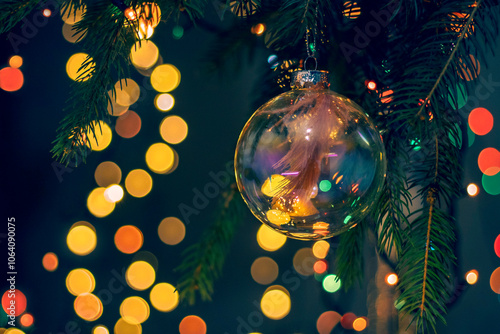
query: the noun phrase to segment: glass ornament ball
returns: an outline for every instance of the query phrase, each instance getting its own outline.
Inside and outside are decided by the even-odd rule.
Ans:
[[[386,170],[385,151],[381,136],[373,123],[361,107],[349,99],[328,89],[328,71],[298,71],[293,73],[292,89],[273,98],[258,109],[244,126],[239,138],[235,154],[235,169],[237,185],[244,200],[252,212],[262,223],[291,238],[304,240],[325,239],[339,234],[353,227],[366,216],[382,191]]]

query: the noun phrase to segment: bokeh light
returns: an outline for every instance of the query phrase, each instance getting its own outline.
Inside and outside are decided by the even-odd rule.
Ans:
[[[89,293],[82,293],[77,296],[74,302],[74,309],[77,315],[81,318],[87,321],[94,321],[98,319],[102,315],[103,311],[103,305],[100,299],[96,295]]]
[[[117,164],[111,161],[104,161],[97,166],[95,170],[94,177],[97,184],[101,187],[107,187],[113,184],[119,184],[121,181],[122,174],[121,170]]]
[[[111,129],[108,124],[102,121],[98,121],[100,123],[92,122],[92,126],[88,127],[86,135],[88,139],[86,143],[88,147],[95,151],[101,151],[107,148],[111,142],[112,138],[112,133]],[[91,130],[93,126],[94,131]]]
[[[272,259],[268,257],[260,257],[255,260],[251,266],[251,275],[254,280],[255,281],[260,284],[265,285],[271,284],[278,277],[279,269],[278,264]]]
[[[389,89],[382,92],[381,97],[381,102],[384,103],[388,103],[392,101],[392,96],[394,93],[394,91]]]
[[[173,150],[166,144],[162,143],[156,143],[151,145],[148,149],[146,153],[146,162],[148,166],[153,172],[161,174],[168,172],[174,164],[175,159]]]
[[[132,324],[128,322],[124,319],[120,318],[116,323],[114,327],[114,334],[141,334],[142,332],[142,326],[139,324]]]
[[[469,55],[470,61],[470,65],[472,66],[468,66],[466,62],[459,58],[459,64],[458,73],[461,79],[464,80],[469,81],[473,80],[477,78],[480,72],[480,64],[478,60],[471,54]],[[460,33],[461,31],[461,26],[459,29]]]
[[[181,117],[177,116],[166,116],[162,121],[160,125],[160,132],[162,139],[171,144],[178,144],[182,142],[187,136],[188,132],[188,128],[187,124]]]
[[[69,25],[71,24],[64,23],[62,27],[62,34],[65,40],[71,43],[76,43],[80,41],[84,38],[86,34],[86,30],[84,30],[78,33],[77,32],[74,25]]]
[[[269,318],[274,320],[278,320],[282,319],[287,316],[290,311],[291,307],[291,300],[288,291],[283,287],[273,287],[270,289],[266,290],[261,300],[260,306],[262,311],[265,316]]]
[[[251,30],[251,34],[252,33],[256,35],[261,35],[265,32],[266,28],[266,27],[263,23],[259,23],[257,24],[252,26]]]
[[[68,247],[74,254],[82,256],[90,254],[95,248],[97,243],[97,237],[94,229],[85,224],[74,225],[68,233],[66,242],[67,242]]]
[[[179,333],[182,334],[205,334],[207,331],[207,327],[205,321],[201,318],[195,315],[190,315],[183,318],[179,325]]]
[[[22,57],[18,55],[15,55],[10,57],[8,63],[10,67],[15,68],[19,68],[21,67],[23,63],[23,59]]]
[[[293,258],[293,266],[296,272],[304,276],[309,276],[314,274],[314,266],[316,259],[312,251],[312,248],[307,247],[298,250],[295,254]]]
[[[184,33],[184,28],[182,26],[178,25],[176,25],[172,30],[172,35],[174,39],[179,39],[183,37]]]
[[[86,5],[81,5],[83,6],[78,6],[78,8],[65,6],[62,6],[60,11],[61,19],[66,23],[70,25],[73,25],[81,20],[86,10]]]
[[[158,235],[162,242],[168,245],[176,245],[180,243],[185,237],[186,229],[184,223],[179,219],[175,217],[168,217],[163,219],[160,223],[158,227]]]
[[[26,334],[25,332],[19,329],[14,327],[11,327],[7,329],[1,328],[0,329],[0,333],[5,334]]]
[[[496,238],[494,242],[494,249],[495,253],[499,258],[500,256],[500,233]]]
[[[139,169],[134,170],[130,171],[125,180],[125,186],[127,191],[131,196],[140,198],[145,196],[151,191],[153,182],[151,177],[145,170]]]
[[[24,82],[24,78],[23,74],[21,70],[17,68],[7,67],[0,69],[0,89],[8,92],[12,92],[17,91],[22,88]]]
[[[114,86],[115,92],[115,99],[117,104],[124,106],[130,106],[134,104],[139,99],[140,95],[140,88],[136,82],[130,78],[126,78],[116,82]]]
[[[325,276],[322,283],[324,290],[330,293],[333,293],[339,290],[341,286],[341,280],[335,274],[332,274]]]
[[[83,293],[91,293],[95,288],[95,283],[96,285],[95,279],[93,275],[89,270],[82,268],[77,268],[79,269],[74,269],[70,271],[66,277],[66,285],[67,289],[72,295],[77,296]]]
[[[129,286],[134,289],[139,291],[144,290],[150,287],[154,283],[156,274],[154,268],[148,262],[142,261],[134,261],[128,268],[126,272],[126,280]]]
[[[58,267],[58,258],[56,254],[52,252],[49,252],[45,254],[42,259],[42,264],[45,270],[52,272],[56,270]]]
[[[265,180],[261,188],[262,193],[265,195],[269,197],[273,197],[277,195],[281,190],[283,187],[287,185],[290,181],[285,177],[279,174],[274,174]]]
[[[91,78],[93,69],[95,64],[91,63],[83,70],[82,65],[87,62],[88,54],[84,53],[76,53],[71,56],[68,60],[66,64],[66,71],[69,78],[75,81],[85,81]],[[92,58],[88,58],[90,62],[93,62]]]
[[[118,250],[126,254],[131,254],[136,252],[142,247],[144,239],[141,230],[135,226],[131,225],[126,225],[119,228],[116,232],[114,238],[114,242]]]
[[[126,298],[121,304],[120,307],[120,314],[123,319],[129,323],[134,324],[139,324],[145,322],[149,317],[150,313],[150,309],[149,305],[143,298],[136,296]]]
[[[169,92],[177,88],[180,83],[181,77],[180,72],[174,65],[168,64],[163,64],[156,67],[153,71],[150,78],[152,87],[157,91],[161,93]]]
[[[107,108],[108,114],[117,117],[121,116],[127,112],[129,108],[129,106],[123,106],[117,103],[116,100],[116,96],[111,89],[107,94],[108,94],[108,103]]]
[[[115,130],[117,134],[124,138],[131,138],[137,135],[141,128],[141,118],[135,111],[129,110],[122,115],[118,117],[116,121]]]
[[[284,245],[286,241],[286,236],[272,229],[266,225],[262,224],[257,233],[257,241],[260,247],[267,251],[276,251]]]
[[[468,99],[468,95],[464,85],[462,83],[458,83],[455,87],[455,89],[454,90],[451,86],[447,88],[449,89],[448,100],[449,104],[456,110],[463,108],[466,104]],[[456,98],[455,100],[453,97],[454,95]]]
[[[159,56],[159,50],[157,46],[150,40],[144,41],[137,41],[131,49],[130,56],[132,64],[137,68],[141,69],[146,70],[154,66],[158,60]]]
[[[32,326],[34,322],[34,318],[32,314],[28,313],[24,313],[20,318],[20,322],[23,327],[28,327]]]
[[[49,17],[52,15],[52,11],[50,9],[46,8],[42,10],[42,14],[43,16],[48,18]]]
[[[494,118],[490,111],[485,108],[474,108],[470,113],[468,117],[468,123],[471,130],[477,135],[485,135],[489,133],[492,129],[494,124]]]
[[[330,248],[330,244],[326,241],[324,240],[320,240],[315,242],[312,248],[313,253],[316,258],[321,259],[327,258],[326,257]]]
[[[150,295],[150,300],[153,307],[159,311],[164,312],[169,312],[173,310],[178,306],[179,302],[179,296],[178,292],[174,286],[168,283],[157,283],[151,290]]]
[[[490,176],[497,174],[500,170],[500,152],[496,149],[492,147],[484,148],[480,153],[478,157],[478,164],[479,168],[483,174]]]
[[[102,325],[98,325],[94,327],[92,331],[92,334],[109,334],[109,331],[107,327]]]
[[[10,290],[6,290],[2,297],[1,301],[2,307],[5,312],[10,315],[18,316],[22,314],[26,310],[27,306],[27,299],[23,292],[16,288],[14,295]],[[15,310],[9,309],[13,303],[15,306]]]
[[[326,261],[322,260],[317,260],[314,264],[313,268],[315,273],[320,274],[322,274],[326,272],[328,268],[328,265]]]
[[[500,173],[491,176],[484,174],[483,173],[482,180],[482,185],[485,192],[491,195],[499,195],[500,193]]]
[[[334,327],[339,323],[341,319],[341,315],[337,312],[333,311],[326,311],[321,314],[318,318],[316,325],[319,334],[330,334]]]
[[[478,271],[474,269],[469,271],[468,271],[465,276],[465,278],[468,284],[473,285],[477,283],[478,279]]]
[[[360,318],[356,318],[353,322],[353,326],[352,324],[354,330],[359,332],[364,330],[367,328],[368,322],[365,317],[358,317]]]
[[[366,87],[370,90],[375,90],[377,87],[376,82],[372,80],[367,80],[365,84],[366,84]]]
[[[357,19],[361,14],[361,8],[356,1],[347,1],[343,3],[343,8],[344,6],[342,13],[344,17],[351,19]]]
[[[385,281],[387,284],[392,286],[397,284],[398,282],[398,275],[394,273],[389,273],[391,274],[387,274],[385,278]]]
[[[166,93],[161,93],[163,94],[157,94],[154,101],[155,107],[160,111],[165,112],[170,110],[174,107],[175,103],[175,101],[174,97],[170,94]]]
[[[467,192],[470,197],[474,197],[475,196],[479,193],[479,189],[477,185],[473,183],[470,183],[467,187]]]
[[[124,194],[124,190],[123,189],[120,185],[116,184],[113,184],[106,188],[104,192],[104,196],[106,200],[112,203],[115,203],[119,201],[123,198]]]
[[[494,293],[500,294],[500,266],[493,271],[493,272],[490,277],[490,286]]]
[[[87,199],[87,207],[90,212],[95,216],[101,218],[107,216],[112,213],[115,207],[115,203],[109,201],[105,198],[104,193],[107,188],[99,187],[92,190]]]
[[[352,330],[353,328],[353,324],[357,317],[354,313],[350,312],[346,312],[342,317],[340,323],[343,328]]]

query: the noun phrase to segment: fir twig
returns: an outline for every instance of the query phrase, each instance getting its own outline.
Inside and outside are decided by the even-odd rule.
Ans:
[[[10,0],[0,1],[0,22],[2,23],[0,26],[0,35],[12,29],[15,25],[21,21],[42,1],[40,0],[28,0],[24,1]]]
[[[218,206],[217,215],[212,225],[209,229],[205,231],[200,241],[186,248],[183,253],[183,262],[175,270],[180,272],[181,276],[177,285],[177,289],[181,300],[185,301],[190,305],[196,304],[197,292],[203,301],[211,300],[214,289],[214,283],[222,273],[223,266],[232,240],[238,224],[244,215],[244,207],[242,199],[237,189],[236,184],[232,184],[230,189],[223,193]]]

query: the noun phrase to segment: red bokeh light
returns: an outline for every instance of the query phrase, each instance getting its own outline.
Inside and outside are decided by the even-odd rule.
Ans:
[[[478,165],[481,172],[488,176],[492,176],[496,174],[500,171],[500,152],[494,148],[490,147],[483,149],[480,153],[478,157]]]
[[[357,317],[354,313],[350,312],[346,312],[342,317],[340,322],[342,327],[346,329],[353,329],[353,324]]]
[[[499,258],[500,256],[500,233],[496,238],[494,244],[494,249],[495,253]]]
[[[33,325],[34,321],[34,317],[29,313],[26,313],[21,316],[20,321],[21,325],[25,327],[29,327]]]
[[[323,273],[327,270],[328,266],[326,262],[327,261],[321,260],[317,260],[319,261],[316,261],[313,267],[315,272],[318,274],[322,274]]]
[[[24,77],[20,69],[10,67],[6,67],[0,70],[0,88],[6,91],[11,92],[19,90],[23,86],[24,82]]]
[[[492,116],[491,112],[484,108],[474,108],[470,113],[468,117],[468,121],[470,129],[477,135],[485,135],[491,131],[493,127],[494,121],[493,114]]]
[[[17,289],[8,290],[3,294],[1,302],[4,311],[9,315],[18,316],[23,313],[26,309],[27,305],[27,300],[25,295],[21,291]],[[10,278],[8,275],[7,280],[9,283],[8,279]]]

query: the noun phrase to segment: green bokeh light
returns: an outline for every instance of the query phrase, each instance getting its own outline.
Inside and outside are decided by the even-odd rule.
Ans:
[[[475,140],[475,136],[476,136],[474,132],[470,129],[469,125],[467,125],[467,135],[468,145],[470,148],[473,144]]]
[[[463,140],[462,135],[462,131],[458,125],[459,124],[455,124],[456,131],[458,139],[458,144],[455,139],[452,131],[449,132],[449,138],[452,144],[459,149],[461,149]]]
[[[172,33],[172,34],[175,39],[179,39],[183,37],[184,32],[184,28],[181,26],[177,25],[173,28]]]
[[[330,181],[326,180],[321,180],[319,184],[319,189],[324,192],[326,192],[330,190],[332,186]]]
[[[450,86],[449,89],[448,100],[451,106],[456,110],[460,109],[465,106],[466,102],[467,104],[468,97],[467,93],[463,84],[459,83],[455,86],[455,87],[454,91]],[[452,95],[456,95],[456,101],[452,96]]]
[[[482,179],[482,185],[484,189],[488,194],[493,195],[499,195],[500,193],[500,172],[492,176],[489,176],[485,174],[483,174]]]
[[[332,274],[329,274],[331,275],[327,275],[323,280],[323,283],[322,283],[324,290],[330,293],[333,293],[339,290],[341,286],[341,280],[336,275]]]

